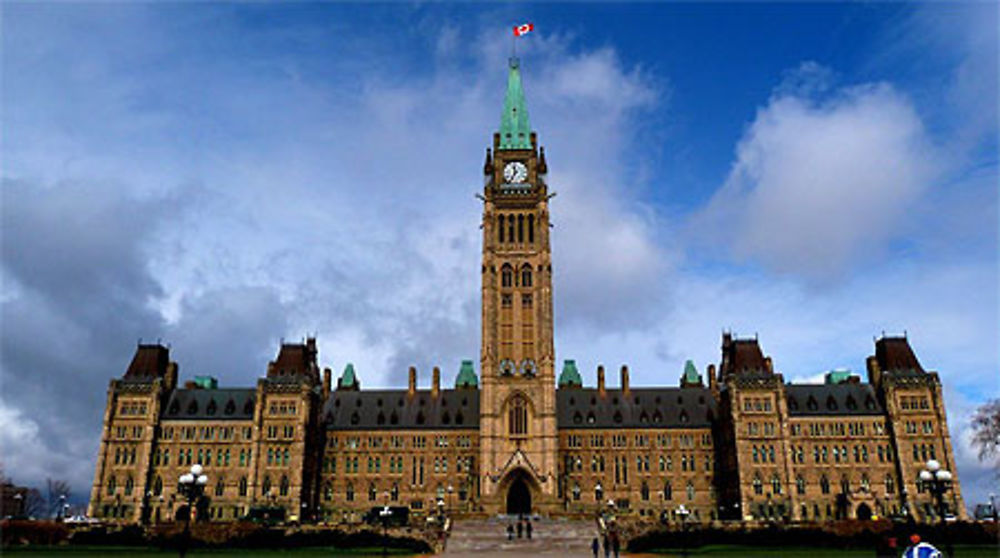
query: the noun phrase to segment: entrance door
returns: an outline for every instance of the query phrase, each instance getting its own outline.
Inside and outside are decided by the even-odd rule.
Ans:
[[[531,514],[531,494],[526,482],[523,478],[518,478],[513,481],[508,490],[507,497],[506,512],[508,515]]]

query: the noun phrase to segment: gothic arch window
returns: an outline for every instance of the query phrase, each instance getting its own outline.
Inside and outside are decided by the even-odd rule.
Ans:
[[[359,413],[356,411],[354,412],[353,412],[351,416],[350,421],[352,425],[357,425],[360,421],[360,417]]]
[[[507,238],[508,242],[514,242],[515,236],[515,219],[513,215],[509,215],[507,219],[508,225],[508,230]]]
[[[345,499],[350,502],[354,501],[354,491],[353,484],[348,483],[345,490]]]
[[[820,486],[822,494],[830,494],[830,486],[829,481],[826,475],[823,475],[820,480]]]
[[[589,424],[593,424],[596,422],[596,418],[593,412],[589,412],[587,416],[587,423]]]
[[[283,475],[281,479],[279,488],[279,492],[281,496],[287,496],[289,492],[289,481],[287,476]]]
[[[782,490],[782,485],[780,477],[776,474],[772,476],[771,483],[772,493],[775,495],[780,495]]]
[[[154,479],[153,494],[155,496],[161,496],[163,489],[163,482],[161,476],[156,476],[155,481]]]
[[[220,477],[217,482],[215,488],[215,496],[220,497],[223,495],[225,486],[224,479]]]
[[[497,220],[498,224],[497,228],[498,232],[498,242],[502,244],[504,241],[504,215],[499,215]]]
[[[762,494],[763,488],[762,482],[759,476],[755,474],[752,482],[754,493],[758,495]]]
[[[377,424],[381,426],[385,424],[385,417],[384,412],[380,411],[377,416]]]
[[[512,267],[508,264],[504,264],[501,269],[501,286],[505,288],[509,288],[513,286],[514,280],[514,273]]]
[[[681,423],[686,423],[690,420],[689,419],[687,412],[682,410],[679,416],[679,419]]]
[[[171,415],[175,415],[179,413],[180,411],[180,406],[179,402],[175,399],[171,404],[169,410],[169,414]]]
[[[248,484],[247,479],[244,475],[239,482],[239,496],[246,496],[248,491]]]
[[[797,401],[794,397],[790,396],[788,398],[788,409],[791,410],[798,410],[798,403]]]
[[[528,215],[528,243],[534,243],[534,227],[535,219],[534,215]]]
[[[397,412],[394,409],[390,415],[389,420],[390,425],[397,425],[399,420]]]
[[[806,493],[806,486],[804,478],[800,475],[796,477],[796,485],[797,493],[801,495]]]
[[[621,412],[620,411],[616,411],[613,417],[614,422],[617,423],[621,423],[623,420],[623,416]]]
[[[578,411],[574,414],[573,420],[574,424],[581,424],[583,420],[583,418],[582,414]]]
[[[108,496],[113,495],[116,490],[117,486],[116,479],[113,475],[108,479],[107,486],[107,492]]]
[[[830,410],[835,410],[839,407],[838,406],[835,399],[834,399],[832,395],[827,398],[826,405],[829,411]]]
[[[672,499],[672,485],[670,481],[666,481],[663,488],[663,498],[668,501]]]
[[[518,234],[517,239],[518,243],[524,243],[524,217],[522,213],[517,216],[517,228]]]
[[[857,404],[853,396],[848,396],[847,400],[846,401],[846,408],[850,410],[856,410],[857,408]]]
[[[515,395],[511,400],[509,404],[508,415],[508,423],[509,433],[513,436],[522,437],[528,434],[528,407],[526,399],[520,395]]]
[[[451,421],[450,416],[450,414],[446,411],[442,413],[441,421],[443,425],[449,425]]]
[[[247,415],[253,415],[254,409],[254,404],[253,400],[248,400],[245,405],[244,408],[244,414]]]
[[[193,415],[197,413],[198,411],[198,405],[196,400],[192,400],[189,405],[187,411],[188,415]]]
[[[521,268],[521,276],[520,278],[522,287],[532,287],[532,274],[530,265],[526,264]]]
[[[225,415],[233,415],[236,410],[236,406],[234,401],[231,398],[227,403],[224,409]]]
[[[458,425],[463,425],[464,423],[464,417],[463,412],[459,411],[456,413],[455,420],[455,424]]]
[[[125,496],[131,496],[134,486],[134,480],[130,475],[126,480],[124,492]]]
[[[807,408],[810,410],[817,410],[818,408],[818,404],[814,397],[810,395],[807,401]]]
[[[841,487],[841,494],[850,494],[850,484],[848,478],[845,476],[843,476],[840,483]]]
[[[215,400],[211,399],[206,409],[206,414],[210,416],[216,415],[217,407]]]
[[[655,423],[661,423],[663,419],[662,414],[659,410],[657,410],[653,412],[652,421]]]

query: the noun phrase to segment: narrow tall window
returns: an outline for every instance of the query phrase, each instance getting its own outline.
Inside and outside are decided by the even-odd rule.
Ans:
[[[509,431],[512,436],[523,436],[527,434],[527,404],[525,400],[522,396],[518,395],[512,399],[510,403],[508,421],[509,419]]]
[[[524,215],[517,215],[517,222],[518,238],[517,236],[518,243],[524,243]]]
[[[532,274],[530,265],[525,264],[521,270],[521,287],[532,287]]]
[[[513,277],[514,273],[512,268],[506,263],[502,268],[501,273],[502,287],[509,288],[513,286],[514,279]]]
[[[528,243],[534,243],[534,225],[535,219],[534,215],[528,215]]]
[[[498,241],[501,245],[504,241],[504,215],[499,215],[497,219]]]
[[[289,481],[287,476],[282,476],[279,490],[281,496],[287,496],[289,492]]]

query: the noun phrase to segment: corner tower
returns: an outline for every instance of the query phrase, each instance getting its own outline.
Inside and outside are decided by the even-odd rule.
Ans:
[[[488,149],[484,166],[482,284],[482,343],[481,348],[482,398],[480,426],[483,499],[488,511],[519,513],[548,510],[556,503],[557,435],[555,396],[551,257],[549,235],[548,189],[545,179],[547,168],[544,152],[531,129],[517,58],[511,58],[500,129],[493,137],[493,149]]]

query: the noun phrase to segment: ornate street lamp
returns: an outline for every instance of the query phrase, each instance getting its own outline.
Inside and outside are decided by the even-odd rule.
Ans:
[[[995,499],[996,495],[993,493],[989,494],[992,515],[994,522],[998,522],[998,511],[996,506]]]
[[[681,532],[682,556],[688,556],[686,534],[686,522],[687,518],[690,513],[682,503],[675,512],[680,519],[681,523]]]
[[[947,532],[946,518],[947,512],[947,505],[944,499],[945,494],[951,487],[953,477],[951,472],[941,468],[941,464],[937,461],[932,459],[926,462],[925,467],[919,474],[919,480],[926,489],[930,491],[934,499],[942,530],[942,535],[946,538],[947,556],[953,556],[953,550]]]
[[[57,509],[57,520],[65,520],[65,508],[69,506],[66,503],[66,494],[61,494],[59,497],[59,505]]]
[[[388,528],[388,523],[392,515],[392,511],[388,505],[390,493],[387,490],[384,494],[385,504],[379,513],[382,522],[383,530],[383,551],[382,553],[383,557],[387,556],[388,534],[387,530]]]
[[[195,504],[203,494],[209,478],[203,474],[203,467],[199,464],[195,464],[190,467],[190,472],[181,475],[179,479],[179,491],[187,500],[188,506],[179,555],[182,558],[186,555],[188,547],[190,543],[191,534],[190,530],[191,516]]]
[[[453,514],[454,506],[453,499],[452,495],[454,491],[454,487],[450,484],[447,486],[448,502],[448,511],[449,515]]]

